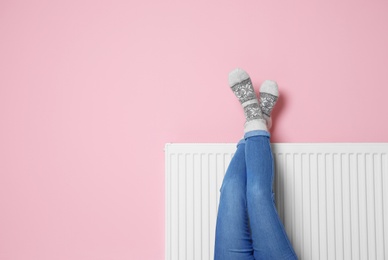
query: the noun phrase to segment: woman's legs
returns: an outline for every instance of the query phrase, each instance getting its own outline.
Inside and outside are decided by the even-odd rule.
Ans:
[[[246,134],[246,142],[242,141],[237,145],[237,150],[230,163],[224,178],[221,189],[221,194],[216,227],[215,260],[226,260],[293,259],[298,259],[289,241],[286,233],[278,215],[274,202],[272,188],[274,173],[274,166],[268,131],[258,131],[251,131]]]
[[[289,241],[286,233],[278,215],[274,204],[272,188],[274,173],[274,166],[273,159],[269,137],[269,132],[259,130],[246,133],[245,155],[247,175],[247,206],[250,224],[255,259],[298,259]]]
[[[229,260],[258,259],[298,259],[288,239],[275,207],[272,190],[274,167],[268,131],[271,124],[271,112],[279,95],[276,81],[265,81],[260,88],[260,102],[258,101],[249,76],[246,72],[240,69],[236,69],[229,74],[229,85],[243,107],[246,120],[244,127],[245,142],[240,143],[226,173],[221,190],[221,195],[216,230],[215,259]]]
[[[241,141],[237,146],[237,150],[232,159],[226,172],[221,189],[221,193],[216,226],[215,253],[214,259],[219,260],[254,260],[250,230],[246,204],[246,173],[245,150],[245,141]]]

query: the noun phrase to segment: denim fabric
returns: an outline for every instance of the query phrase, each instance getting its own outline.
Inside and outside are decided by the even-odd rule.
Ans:
[[[274,198],[272,188],[274,173],[274,165],[268,131],[257,132],[254,131],[246,133],[245,140],[240,141],[237,146],[237,150],[232,159],[225,175],[221,188],[221,194],[216,227],[215,256],[215,260],[251,260],[268,259],[272,260],[291,259],[298,259],[290,243],[275,207]]]

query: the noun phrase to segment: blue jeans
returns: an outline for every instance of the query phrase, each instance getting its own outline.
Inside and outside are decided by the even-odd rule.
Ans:
[[[268,259],[272,260],[289,259],[298,259],[289,240],[276,210],[272,188],[274,173],[274,165],[270,142],[270,137],[268,132],[264,131],[253,131],[246,133],[245,140],[240,141],[237,146],[237,150],[232,159],[225,175],[221,188],[220,204],[219,204],[216,228],[215,255],[215,260],[251,260]]]

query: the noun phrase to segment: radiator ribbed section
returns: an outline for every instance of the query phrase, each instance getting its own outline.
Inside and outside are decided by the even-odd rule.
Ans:
[[[272,144],[276,169],[274,187],[278,212],[296,252],[300,259],[339,260],[344,259],[359,260],[388,259],[388,144]],[[219,199],[219,191],[225,171],[235,151],[235,144],[166,144],[166,174],[165,193],[166,203],[165,250],[166,260],[213,259],[215,226]]]

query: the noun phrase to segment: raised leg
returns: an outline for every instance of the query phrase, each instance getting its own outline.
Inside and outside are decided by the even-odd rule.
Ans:
[[[274,174],[274,164],[268,132],[262,131],[254,131],[246,134],[246,142],[245,149],[247,177],[247,206],[250,223],[255,259],[298,259],[290,243],[282,223],[279,217],[274,203],[272,187]]]
[[[247,211],[246,190],[246,174],[245,151],[245,142],[243,141],[237,145],[237,150],[232,159],[226,172],[221,189],[221,193],[216,226],[215,253],[214,259],[219,260],[254,260],[252,244]]]

